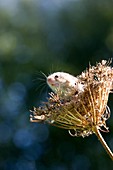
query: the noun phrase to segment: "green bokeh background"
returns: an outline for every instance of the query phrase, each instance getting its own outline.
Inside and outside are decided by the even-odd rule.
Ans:
[[[76,76],[89,66],[89,62],[93,65],[103,59],[108,59],[113,57],[113,1],[111,0],[104,1],[104,0],[24,0],[15,0],[16,4],[15,6],[13,1],[7,1],[4,6],[0,1],[0,170],[96,170],[113,170],[113,163],[102,147],[95,135],[84,138],[71,137],[66,130],[60,129],[44,124],[32,123],[29,121],[30,109],[33,109],[33,106],[39,106],[41,102],[47,100],[47,95],[50,90],[47,86],[44,76],[39,72],[41,71],[47,75],[56,71],[63,71],[68,72]],[[111,93],[108,104],[111,110],[111,116],[107,123],[110,129],[110,133],[101,133],[113,151],[113,96]]]

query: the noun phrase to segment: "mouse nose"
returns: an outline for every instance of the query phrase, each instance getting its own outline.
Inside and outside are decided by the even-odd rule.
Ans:
[[[48,78],[47,81],[50,82],[51,80],[51,78]]]
[[[53,83],[53,80],[50,78],[48,78],[47,81],[50,85],[51,84]]]

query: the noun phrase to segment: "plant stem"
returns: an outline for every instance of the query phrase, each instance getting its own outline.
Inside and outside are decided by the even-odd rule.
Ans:
[[[113,153],[112,152],[105,141],[100,132],[97,126],[96,128],[95,126],[94,131],[95,133],[98,138],[106,151],[112,160],[113,160]]]

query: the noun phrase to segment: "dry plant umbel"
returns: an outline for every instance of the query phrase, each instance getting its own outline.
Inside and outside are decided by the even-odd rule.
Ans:
[[[60,127],[68,130],[70,135],[75,136],[80,136],[85,137],[90,135],[94,133],[98,138],[107,152],[113,161],[113,154],[104,140],[100,132],[101,131],[107,132],[109,131],[107,126],[106,125],[106,121],[110,116],[110,110],[108,106],[107,105],[109,95],[112,91],[113,87],[113,69],[110,65],[111,61],[107,61],[103,60],[102,61],[101,63],[97,63],[96,66],[89,66],[89,68],[80,75],[77,77],[84,88],[83,91],[75,91],[75,94],[73,90],[72,91],[72,95],[65,94],[67,95],[63,97],[62,97],[58,94],[50,93],[50,97],[48,98],[48,102],[47,102],[41,107],[36,108],[35,107],[33,111],[31,111],[30,120],[32,122],[46,122],[54,126]]]

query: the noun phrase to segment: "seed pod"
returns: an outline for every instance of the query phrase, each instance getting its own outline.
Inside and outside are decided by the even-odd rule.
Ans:
[[[57,94],[52,93],[50,94],[50,98],[48,100],[42,108],[35,108],[33,112],[32,110],[31,119],[29,119],[33,122],[38,122],[43,121],[47,122],[52,125],[62,128],[66,129],[68,130],[70,135],[75,136],[81,136],[83,137],[88,136],[92,134],[96,134],[99,139],[106,150],[112,159],[113,159],[113,155],[112,153],[105,142],[100,133],[100,131],[103,131],[108,132],[108,128],[106,125],[106,121],[110,116],[110,110],[107,104],[109,96],[110,93],[113,87],[113,68],[109,66],[109,62],[102,60],[102,62],[96,64],[98,65],[90,67],[80,75],[77,78],[79,79],[80,83],[84,85],[84,90],[79,93],[75,94],[72,91],[72,95],[67,96],[63,98],[62,98]]]

